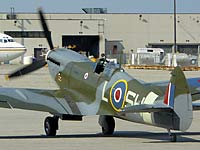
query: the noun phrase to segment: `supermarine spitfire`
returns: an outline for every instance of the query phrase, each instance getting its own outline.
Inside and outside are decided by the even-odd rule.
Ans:
[[[97,63],[91,62],[88,58],[68,49],[54,49],[49,30],[43,14],[41,10],[39,10],[40,17],[42,26],[48,42],[50,49],[45,55],[45,60],[37,61],[30,65],[16,71],[8,75],[9,78],[15,78],[27,74],[48,64],[49,72],[58,85],[60,89],[52,90],[12,88],[0,88],[0,107],[9,108],[15,108],[49,112],[53,117],[47,117],[44,122],[44,128],[47,136],[55,136],[58,129],[58,120],[82,120],[82,117],[90,115],[99,115],[99,124],[101,125],[103,134],[108,135],[114,134],[115,122],[114,117],[130,121],[159,127],[167,129],[172,141],[176,141],[176,134],[171,134],[170,130],[176,130],[185,131],[190,127],[193,117],[193,110],[198,110],[200,104],[191,102],[200,99],[200,78],[194,78],[186,79],[180,67],[176,67],[172,72],[171,80],[167,82],[147,83],[139,81],[128,74],[121,68],[117,65],[110,62],[105,65],[101,63]]]

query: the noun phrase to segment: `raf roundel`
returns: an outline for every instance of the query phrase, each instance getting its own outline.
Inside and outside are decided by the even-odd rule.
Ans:
[[[85,73],[84,76],[85,81],[88,77],[90,75],[88,74],[90,73]]]
[[[110,93],[110,101],[113,108],[115,110],[118,112],[120,111],[120,109],[124,107],[125,99],[126,99],[127,87],[127,81],[125,80],[119,80],[115,82],[111,88]]]

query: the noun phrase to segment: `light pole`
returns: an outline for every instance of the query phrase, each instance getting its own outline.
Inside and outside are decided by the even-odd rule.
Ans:
[[[176,33],[176,0],[174,0],[174,47],[172,47],[172,66],[175,66],[173,67],[177,66],[176,57],[177,48]]]
[[[176,0],[174,0],[174,53],[176,53],[177,46],[176,41]]]

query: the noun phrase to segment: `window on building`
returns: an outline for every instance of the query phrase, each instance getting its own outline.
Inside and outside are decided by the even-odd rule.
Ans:
[[[45,38],[45,35],[43,31],[5,31],[4,33],[11,36],[11,37],[16,38]],[[48,33],[51,35],[51,32]]]

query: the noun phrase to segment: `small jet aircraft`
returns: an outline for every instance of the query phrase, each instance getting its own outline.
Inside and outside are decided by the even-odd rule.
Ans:
[[[192,102],[200,98],[200,78],[194,78],[186,79],[185,76],[180,67],[176,67],[172,72],[171,79],[167,82],[146,83],[138,80],[129,75],[121,68],[112,63],[94,63],[87,58],[71,50],[62,48],[54,49],[49,30],[44,17],[42,10],[39,10],[40,20],[50,48],[46,54],[45,60],[37,61],[6,76],[11,79],[27,74],[48,64],[49,71],[52,77],[60,88],[55,90],[11,88],[0,88],[0,107],[9,108],[15,108],[49,112],[53,117],[47,117],[44,122],[44,128],[47,136],[55,136],[58,129],[58,120],[76,120],[81,121],[83,116],[94,115],[99,115],[99,123],[102,128],[102,133],[105,135],[109,135],[113,134],[115,127],[115,117],[121,119],[144,124],[151,125],[167,129],[170,136],[171,141],[176,141],[176,135],[169,132],[172,130],[186,131],[191,125],[193,117],[193,110],[198,110],[200,105]]]
[[[26,52],[26,48],[22,45],[19,43],[15,42],[13,38],[11,36],[1,33],[0,34],[0,62],[6,62],[14,59],[22,55]]]

